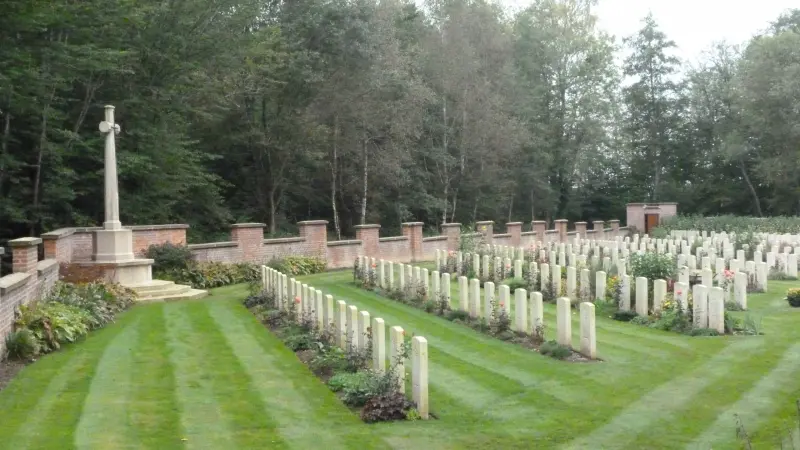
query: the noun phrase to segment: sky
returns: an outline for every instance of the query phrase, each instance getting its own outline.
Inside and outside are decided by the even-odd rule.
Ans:
[[[783,12],[793,7],[800,8],[800,0],[599,0],[595,12],[599,19],[599,27],[617,37],[617,43],[624,37],[632,34],[642,27],[641,19],[651,12],[659,25],[669,38],[676,42],[678,48],[675,55],[688,62],[695,62],[702,56],[702,52],[711,47],[714,42],[723,40],[732,44],[744,43],[755,34],[764,29]],[[529,5],[531,0],[500,0],[514,9]]]

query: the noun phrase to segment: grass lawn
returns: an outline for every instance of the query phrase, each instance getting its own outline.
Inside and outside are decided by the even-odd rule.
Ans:
[[[786,289],[799,283],[770,281],[770,293],[749,296],[750,311],[763,317],[764,337],[691,338],[598,317],[598,352],[604,362],[584,364],[557,361],[477,333],[464,327],[351,286],[351,272],[343,271],[303,277],[303,281],[405,329],[429,338],[430,404],[440,420],[364,425],[240,304],[246,289],[240,286],[216,290],[211,298],[192,302],[139,305],[123,315],[117,323],[90,336],[85,342],[48,356],[23,370],[0,395],[0,448],[16,449],[123,448],[149,449],[366,448],[429,449],[494,448],[654,449],[659,448],[716,449],[737,448],[733,413],[739,413],[757,449],[776,448],[796,419],[794,400],[800,397],[800,311],[792,311],[782,298]],[[554,307],[547,305],[548,336],[554,335]],[[577,332],[577,315],[572,328]]]
[[[201,301],[137,305],[112,325],[89,336],[84,342],[47,356],[22,371],[0,395],[0,449],[228,449],[389,448],[378,436],[377,429],[363,424],[287,349],[240,304],[247,291],[244,285],[216,290],[213,296]]]
[[[401,325],[408,331],[425,336],[429,340],[430,396],[432,410],[442,418],[434,424],[408,432],[408,425],[385,425],[385,434],[396,436],[389,442],[433,448],[561,448],[569,449],[666,448],[707,449],[740,448],[735,438],[734,413],[739,415],[757,448],[779,448],[781,438],[789,435],[797,417],[795,399],[800,398],[800,311],[789,308],[783,297],[787,289],[799,283],[770,281],[770,293],[748,296],[749,313],[761,318],[765,336],[688,337],[597,317],[597,354],[605,361],[586,364],[560,362],[531,352],[355,287],[349,270],[304,277],[302,281],[370,312],[373,317],[382,317],[390,325]],[[545,321],[547,338],[555,338],[555,305],[546,304]],[[573,345],[578,347],[579,315],[573,314]],[[453,303],[458,301],[458,285],[453,281]]]

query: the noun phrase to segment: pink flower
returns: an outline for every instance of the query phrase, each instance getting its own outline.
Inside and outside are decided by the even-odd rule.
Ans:
[[[377,267],[376,264],[372,264],[372,268],[376,268]]]
[[[506,266],[507,269],[510,269],[511,267],[510,263],[509,265],[508,263]]]
[[[301,302],[301,298],[298,296],[296,297],[295,298],[295,303],[299,303]]]
[[[500,307],[504,307],[504,302],[500,302],[499,305]]]
[[[676,290],[676,295],[682,295],[682,291],[678,290],[677,292]]]

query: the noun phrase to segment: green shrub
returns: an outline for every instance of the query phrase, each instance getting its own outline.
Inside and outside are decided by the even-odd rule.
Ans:
[[[691,330],[692,325],[689,316],[676,309],[666,309],[661,312],[659,317],[650,323],[650,327],[666,331],[673,331],[682,333]]]
[[[800,307],[800,288],[792,288],[787,291],[786,297],[788,302],[790,306],[795,307]]]
[[[790,275],[780,270],[773,268],[771,268],[768,274],[768,280],[783,281],[797,281],[799,278]]]
[[[462,322],[469,322],[470,318],[468,311],[458,310],[449,310],[445,315],[445,319],[452,321],[458,320]]]
[[[516,291],[516,289],[528,289],[528,282],[524,279],[511,278],[507,278],[501,283],[508,285],[510,290],[512,293]]]
[[[99,328],[113,321],[117,314],[133,305],[136,297],[135,292],[120,285],[97,281],[86,284],[57,283],[44,300],[45,304],[55,302],[76,307],[88,313],[89,319],[89,328],[94,329]]]
[[[368,400],[374,397],[391,393],[396,391],[396,379],[391,371],[382,374],[368,370],[364,370],[354,373],[339,373],[333,376],[328,382],[328,386],[335,392],[341,392],[343,401],[347,405],[354,407],[364,406]]]
[[[692,336],[719,336],[719,332],[717,330],[709,328],[696,328],[691,330],[689,334]]]
[[[310,367],[315,374],[322,375],[330,375],[347,371],[349,365],[346,353],[338,347],[322,347],[310,362]]]
[[[637,315],[629,321],[633,324],[640,325],[649,326],[651,322],[651,319],[647,316],[641,316]]]
[[[318,257],[296,256],[289,256],[271,260],[267,265],[289,276],[308,275],[324,272],[326,268],[326,261]]]
[[[167,242],[161,244],[149,246],[145,253],[145,257],[154,260],[153,271],[159,273],[185,269],[189,268],[194,261],[194,257],[189,248],[184,245],[177,245]]]
[[[553,340],[544,342],[540,347],[539,350],[541,354],[549,356],[556,359],[564,359],[571,356],[572,352],[570,348],[566,346],[560,344]]]
[[[612,318],[619,321],[628,322],[632,321],[637,315],[635,311],[628,311],[618,310],[613,314]]]
[[[724,305],[725,311],[744,311],[744,308],[738,303],[734,301],[726,301]]]
[[[427,313],[431,313],[434,312],[437,308],[437,302],[433,300],[428,300],[423,303],[423,308]]]
[[[414,404],[406,398],[404,394],[399,392],[393,392],[376,396],[369,399],[366,403],[361,413],[362,420],[367,423],[386,421],[403,420],[407,419],[409,411],[414,410]]]
[[[297,327],[295,328],[290,328],[286,335],[283,338],[284,344],[293,351],[298,352],[296,351],[311,349],[315,343],[314,335]]]
[[[167,272],[159,276],[169,280],[184,284],[188,284],[195,288],[202,289],[207,289],[234,284],[254,282],[260,280],[261,274],[260,266],[250,263],[243,263],[229,264],[218,262],[199,262],[191,265],[188,268]]]
[[[674,278],[676,268],[673,260],[668,255],[647,252],[642,254],[635,254],[631,255],[631,279],[638,277],[646,277],[651,285],[654,280],[663,279],[670,279]]]
[[[38,341],[31,330],[25,328],[14,332],[13,332],[6,337],[6,350],[9,358],[19,360],[30,360],[39,354],[40,350]]]
[[[15,325],[18,330],[26,328],[31,331],[38,344],[41,353],[47,353],[60,348],[62,344],[74,342],[88,334],[92,320],[91,316],[88,312],[77,307],[57,302],[40,302],[20,306],[20,315]]]

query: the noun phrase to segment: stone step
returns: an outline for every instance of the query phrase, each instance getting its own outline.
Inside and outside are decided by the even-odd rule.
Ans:
[[[175,295],[184,293],[190,291],[193,287],[186,285],[182,285],[173,283],[173,284],[166,287],[162,289],[142,291],[138,291],[137,293],[140,299],[152,297],[161,297],[167,295]]]
[[[191,289],[187,291],[179,293],[174,293],[156,296],[139,297],[138,302],[162,302],[171,301],[188,300],[204,298],[208,295],[208,291],[189,288]]]
[[[146,283],[127,285],[127,287],[135,291],[140,294],[143,294],[150,291],[155,291],[167,289],[171,286],[175,285],[175,283],[171,281],[161,280],[152,280]]]

